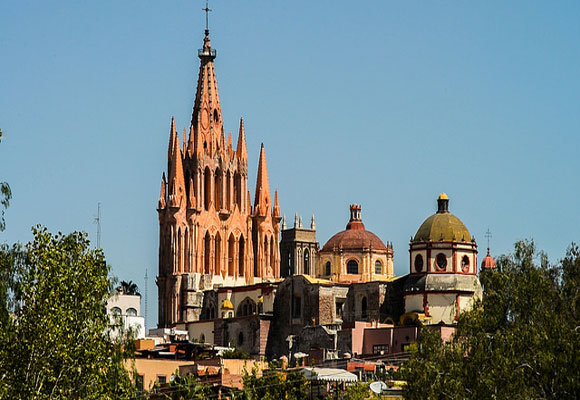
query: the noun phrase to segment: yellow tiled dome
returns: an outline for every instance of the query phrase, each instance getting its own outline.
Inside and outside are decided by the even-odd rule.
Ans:
[[[227,299],[223,301],[222,305],[222,309],[229,310],[233,310],[234,308],[232,302],[228,299]]]
[[[427,241],[455,241],[472,242],[472,237],[467,228],[460,219],[448,211],[448,205],[449,199],[445,193],[441,193],[438,199],[438,211],[426,219],[419,228],[412,241],[414,242]]]

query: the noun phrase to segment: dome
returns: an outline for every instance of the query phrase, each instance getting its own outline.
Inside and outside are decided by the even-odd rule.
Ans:
[[[232,303],[229,299],[225,299],[222,305],[222,309],[227,310],[233,310],[234,308]]]
[[[332,251],[336,248],[341,248],[345,250],[358,250],[371,247],[376,250],[387,250],[387,248],[381,239],[371,232],[366,230],[361,218],[361,206],[353,203],[350,208],[351,217],[344,231],[339,232],[330,238],[323,247],[321,251]]]
[[[449,212],[448,207],[449,199],[445,193],[441,193],[438,199],[438,208],[437,212],[426,219],[419,228],[412,241],[414,242],[427,241],[461,241],[468,242],[472,241],[472,237],[467,228],[459,218]]]
[[[482,260],[481,267],[483,269],[492,269],[496,268],[494,259],[490,256],[489,248],[488,247],[486,257]]]

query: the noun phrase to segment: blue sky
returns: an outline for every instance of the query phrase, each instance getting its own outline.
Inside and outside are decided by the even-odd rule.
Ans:
[[[226,132],[232,131],[235,140],[240,116],[245,117],[252,195],[261,141],[266,145],[271,190],[279,189],[281,209],[291,221],[297,211],[307,224],[314,212],[321,244],[347,224],[349,203],[360,202],[366,227],[395,246],[395,273],[408,272],[408,242],[425,218],[435,211],[437,195],[443,191],[450,195],[450,210],[463,220],[485,253],[485,230],[492,230],[492,254],[508,253],[517,239],[533,237],[555,262],[572,241],[579,241],[580,101],[580,2],[508,2],[328,1],[212,1],[210,19],[212,43],[217,50],[216,68]],[[86,230],[94,241],[97,229],[93,222],[99,201],[102,205],[102,246],[116,276],[142,285],[146,267],[149,274],[149,326],[156,321],[157,217],[155,209],[166,158],[171,116],[175,116],[179,132],[189,124],[199,62],[196,56],[204,35],[203,1],[125,1],[1,2],[0,7],[0,127],[5,135],[0,147],[0,180],[9,181],[14,194],[0,242],[28,241],[31,225],[44,224],[52,231]]]

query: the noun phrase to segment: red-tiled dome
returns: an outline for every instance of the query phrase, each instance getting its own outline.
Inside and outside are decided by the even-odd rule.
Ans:
[[[492,269],[496,267],[494,259],[490,256],[489,249],[488,247],[487,256],[482,260],[481,267],[483,269]]]
[[[356,204],[350,205],[351,216],[345,230],[336,234],[329,239],[323,247],[321,251],[332,251],[336,248],[341,248],[345,250],[356,250],[371,247],[376,250],[387,250],[387,248],[380,238],[371,232],[366,230],[360,216],[361,207]]]

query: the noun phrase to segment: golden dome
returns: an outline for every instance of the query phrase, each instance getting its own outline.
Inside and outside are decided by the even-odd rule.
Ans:
[[[441,193],[438,199],[438,212],[427,218],[419,228],[412,241],[414,242],[427,241],[456,241],[471,242],[472,238],[467,228],[460,219],[448,211],[448,205],[449,199],[445,193]]]
[[[232,303],[229,299],[225,299],[227,300],[224,300],[222,305],[222,309],[229,310],[233,310],[234,308]]]

